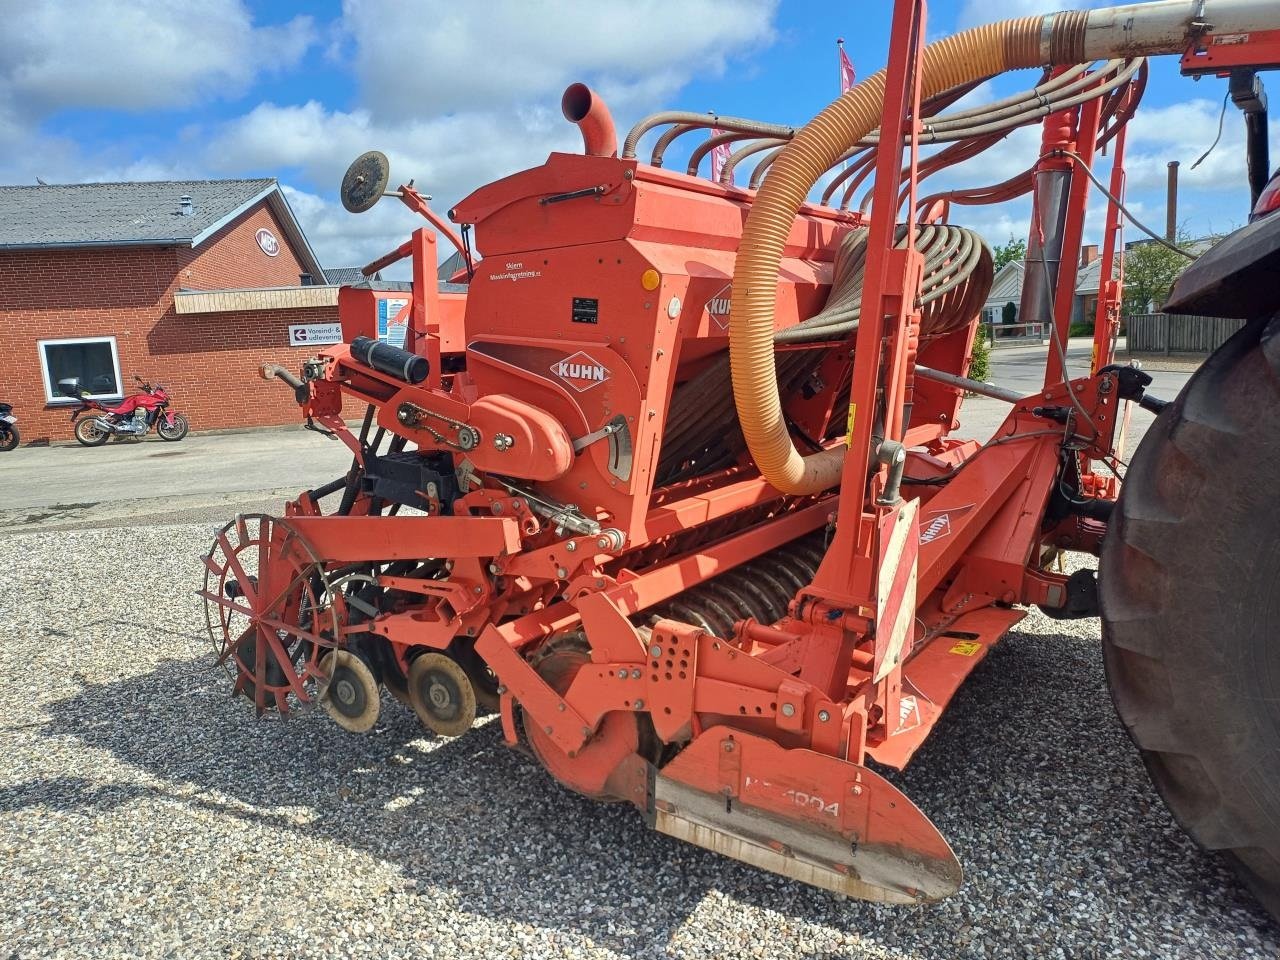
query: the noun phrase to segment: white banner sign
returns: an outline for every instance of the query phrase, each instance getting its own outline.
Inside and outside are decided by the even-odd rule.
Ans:
[[[289,326],[289,342],[291,346],[300,347],[338,343],[343,340],[341,323],[327,323],[325,324],[305,324]]]

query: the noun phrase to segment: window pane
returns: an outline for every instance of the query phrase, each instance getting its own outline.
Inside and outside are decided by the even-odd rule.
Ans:
[[[82,387],[94,394],[116,395],[121,391],[115,377],[111,343],[105,340],[85,343],[63,344],[49,344],[44,346],[47,366],[49,373],[48,395],[55,397],[61,396],[57,388],[58,380],[76,377],[80,378]]]

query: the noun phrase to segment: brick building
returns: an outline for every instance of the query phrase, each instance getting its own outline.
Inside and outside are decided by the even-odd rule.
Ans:
[[[337,287],[326,284],[325,275],[275,179],[0,187],[0,312],[5,348],[0,364],[0,400],[13,403],[26,439],[69,439],[68,400],[56,394],[56,380],[74,375],[103,400],[131,392],[134,374],[166,386],[195,430],[298,422],[297,408],[280,384],[261,381],[255,371],[265,361],[297,367],[302,356],[299,325],[336,324]]]

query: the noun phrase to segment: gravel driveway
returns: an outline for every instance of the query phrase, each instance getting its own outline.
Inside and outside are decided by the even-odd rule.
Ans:
[[[1193,848],[1166,814],[1113,713],[1101,672],[1096,619],[1062,624],[1033,615],[988,658],[900,783],[951,840],[968,875],[960,895],[927,909],[888,908],[836,898],[650,833],[630,808],[595,805],[559,789],[531,760],[504,748],[495,723],[448,742],[424,734],[408,712],[389,701],[375,735],[346,735],[318,711],[285,723],[257,721],[213,663],[195,590],[201,553],[216,526],[199,524],[19,534],[1,537],[0,694],[7,709],[0,724],[0,956],[291,957],[996,957],[1277,957],[1280,935],[1220,861]]]

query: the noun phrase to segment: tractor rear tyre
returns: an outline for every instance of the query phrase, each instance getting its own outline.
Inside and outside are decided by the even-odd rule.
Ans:
[[[1102,550],[1099,579],[1106,673],[1119,717],[1140,749],[1149,774],[1179,824],[1202,847],[1224,853],[1272,915],[1280,919],[1280,515],[1275,494],[1280,468],[1280,318],[1252,321],[1211,356],[1155,421],[1133,458]]]

